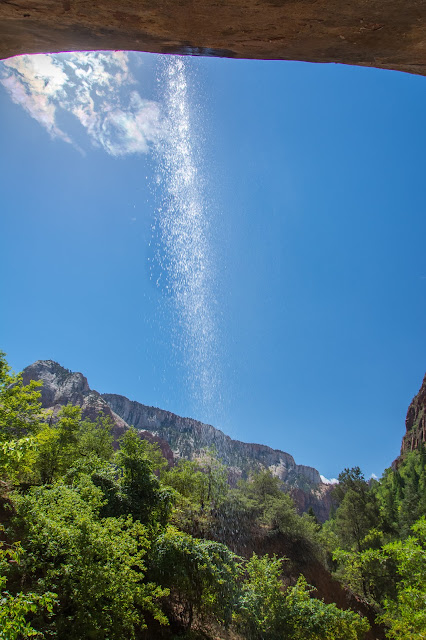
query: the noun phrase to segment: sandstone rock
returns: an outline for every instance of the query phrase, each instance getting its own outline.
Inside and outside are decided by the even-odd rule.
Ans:
[[[299,513],[307,512],[311,507],[320,522],[325,522],[328,518],[333,505],[332,494],[334,485],[321,484],[308,492],[298,488],[292,488],[289,493],[294,501]]]
[[[330,505],[328,488],[322,483],[319,472],[314,468],[304,465],[297,465],[290,454],[263,445],[233,440],[218,429],[190,418],[185,418],[158,408],[146,406],[120,395],[108,394],[100,394],[89,387],[87,380],[81,373],[71,372],[52,360],[36,362],[23,370],[24,383],[28,383],[31,379],[43,381],[42,394],[42,406],[57,413],[63,405],[70,403],[81,406],[83,416],[94,420],[100,412],[110,416],[114,424],[113,432],[116,440],[131,424],[137,429],[141,437],[151,442],[158,442],[164,455],[171,465],[175,458],[195,459],[203,450],[214,447],[220,459],[227,465],[230,484],[235,485],[239,478],[247,477],[254,470],[268,469],[282,480],[287,487],[293,491],[299,510],[304,511],[312,506],[319,519],[323,522],[328,516]]]
[[[80,373],[71,371],[50,360],[46,361],[38,361],[23,370],[23,383],[28,384],[30,380],[41,380],[43,384],[41,391],[41,400],[43,409],[52,409],[54,417],[63,405],[72,404],[82,407],[82,417],[93,420],[101,413],[112,418],[114,426],[112,431],[116,441],[130,426],[112,410],[98,392],[90,389],[86,378]],[[150,431],[140,430],[139,433],[142,439],[159,444],[163,454],[170,464],[174,464],[174,456],[167,442],[154,436]]]
[[[335,0],[304,1],[300,0],[230,0],[226,2],[203,0],[105,0],[100,3],[89,0],[6,0],[0,3],[0,57],[29,53],[80,50],[115,49],[242,58],[301,60],[313,62],[334,62],[399,70],[426,75],[426,5],[416,0],[395,0],[391,2],[354,0],[350,4]]]
[[[145,429],[168,442],[176,456],[191,459],[199,454],[202,450],[213,446],[216,450],[220,459],[228,466],[240,470],[243,477],[255,468],[268,468],[284,482],[291,486],[298,486],[302,488],[310,488],[321,483],[320,474],[316,469],[303,465],[297,465],[290,454],[260,444],[246,443],[232,439],[221,431],[210,425],[202,423],[190,418],[184,418],[170,412],[153,407],[149,407],[121,396],[112,394],[103,394],[103,398],[111,409],[127,423],[133,425],[138,429]]]
[[[406,420],[406,432],[402,441],[401,452],[401,456],[408,451],[411,451],[418,448],[422,442],[426,446],[426,374],[418,394],[413,399],[408,409]]]

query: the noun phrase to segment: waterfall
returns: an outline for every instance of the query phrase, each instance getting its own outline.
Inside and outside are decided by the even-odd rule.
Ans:
[[[159,64],[158,82],[164,111],[164,134],[156,152],[158,167],[161,198],[157,215],[157,229],[159,237],[159,249],[158,254],[163,280],[172,303],[175,329],[173,338],[174,346],[183,362],[190,392],[197,405],[208,409],[219,392],[217,353],[217,315],[214,290],[214,269],[211,245],[209,241],[209,211],[205,194],[201,144],[197,135],[197,123],[199,116],[195,112],[190,93],[194,70],[189,71],[189,65],[191,61],[179,56],[165,56]]]

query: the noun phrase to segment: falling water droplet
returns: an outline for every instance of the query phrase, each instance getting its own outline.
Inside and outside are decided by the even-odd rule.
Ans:
[[[201,152],[197,139],[195,117],[191,102],[188,60],[178,56],[166,56],[160,64],[159,79],[165,112],[164,134],[157,149],[158,174],[161,185],[161,200],[157,212],[160,249],[157,255],[174,310],[175,322],[175,334],[172,338],[183,357],[191,394],[196,403],[205,409],[212,405],[219,392],[217,346],[217,318],[215,314],[214,271],[211,245],[209,241],[209,212],[204,191]]]

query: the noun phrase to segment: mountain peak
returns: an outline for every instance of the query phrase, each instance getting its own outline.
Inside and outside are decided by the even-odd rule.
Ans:
[[[163,453],[172,465],[174,458],[194,459],[207,449],[213,447],[222,461],[229,469],[229,476],[235,483],[240,477],[245,478],[255,470],[268,469],[290,489],[304,494],[303,507],[313,506],[321,519],[326,519],[330,505],[324,502],[323,489],[327,486],[322,483],[319,472],[313,467],[296,464],[294,459],[289,453],[260,444],[242,442],[231,438],[215,427],[190,418],[185,418],[165,410],[144,405],[120,395],[110,394],[101,394],[90,388],[86,378],[82,373],[72,371],[51,360],[39,360],[22,371],[25,385],[32,379],[42,381],[42,407],[52,409],[56,414],[62,406],[70,403],[81,407],[83,416],[93,420],[101,412],[110,416],[114,424],[114,436],[119,437],[131,424],[138,430],[142,438],[159,443]]]

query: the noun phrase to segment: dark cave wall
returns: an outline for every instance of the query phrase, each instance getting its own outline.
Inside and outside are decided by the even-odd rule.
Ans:
[[[242,58],[297,60],[341,63],[399,70],[426,75],[426,4],[411,0],[379,0],[343,2],[339,0],[105,0],[98,2],[86,0],[1,0],[0,5],[0,57],[4,58],[19,54],[77,50],[116,49]]]

